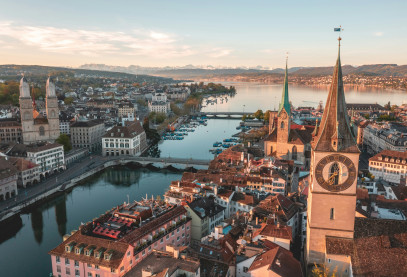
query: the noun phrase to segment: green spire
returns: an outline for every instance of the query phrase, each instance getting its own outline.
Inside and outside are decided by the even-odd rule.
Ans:
[[[288,86],[288,72],[287,59],[286,62],[285,76],[283,88],[282,97],[279,108],[278,113],[279,114],[284,108],[288,115],[292,114],[291,113],[291,106],[289,101]]]

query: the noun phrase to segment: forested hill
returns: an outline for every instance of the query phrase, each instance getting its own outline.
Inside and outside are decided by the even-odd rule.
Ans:
[[[141,83],[145,82],[150,83],[171,83],[175,82],[172,78],[147,75],[141,74],[136,74],[121,72],[106,71],[98,70],[80,69],[60,67],[43,66],[35,65],[0,65],[0,79],[5,81],[9,80],[13,80],[19,79],[23,72],[26,76],[42,77],[46,78],[46,76],[50,75],[57,76],[64,75],[68,75],[78,77],[89,77],[112,78],[126,79],[133,82]]]

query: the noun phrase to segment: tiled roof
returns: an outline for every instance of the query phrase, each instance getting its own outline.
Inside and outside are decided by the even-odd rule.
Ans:
[[[334,237],[326,236],[326,253],[328,254],[347,255],[351,255],[353,251],[353,239]]]
[[[270,224],[262,223],[262,227],[257,231],[253,234],[253,238],[259,235],[263,236],[272,237],[290,240],[292,239],[292,228],[289,226],[284,226],[280,225],[278,226],[274,224]]]
[[[130,247],[128,243],[95,237],[82,234],[81,230],[77,231],[66,240],[48,253],[51,255],[53,255],[80,261],[85,263],[94,264],[110,268],[118,268],[126,252]],[[96,247],[93,254],[89,256],[85,255],[83,249],[81,254],[75,254],[75,251],[67,252],[65,250],[65,246],[69,245],[71,242],[75,242],[77,246],[81,244],[85,244],[85,248],[89,246],[94,246]],[[94,253],[101,248],[105,249],[106,254],[109,250],[113,251],[110,260],[105,260],[103,256],[100,258],[95,257]]]
[[[220,213],[225,210],[225,208],[216,203],[214,198],[212,197],[209,197],[205,198],[197,199],[188,204],[189,207],[202,219],[206,217],[211,217]],[[199,209],[203,209],[205,213],[203,216],[199,211]]]
[[[263,253],[260,255],[258,255],[251,265],[248,271],[254,271],[260,268],[267,267],[267,271],[273,271],[278,276],[286,276],[299,277],[303,276],[300,262],[294,258],[291,252],[287,250],[282,247],[277,247]]]
[[[102,120],[89,120],[87,121],[77,121],[71,124],[70,127],[71,128],[82,127],[92,127],[100,124],[104,124],[104,121]]]
[[[9,157],[10,162],[20,171],[25,171],[25,170],[34,168],[39,166],[39,165],[27,160],[23,158],[11,157]]]
[[[125,126],[115,126],[104,135],[103,138],[133,138],[140,134],[144,132],[144,130],[139,121],[135,121]]]
[[[7,178],[16,174],[17,174],[18,171],[16,167],[10,161],[3,157],[0,157],[0,179],[2,179]]]
[[[39,143],[35,144],[31,144],[27,145],[23,144],[15,144],[8,152],[9,155],[14,156],[27,156],[27,152],[34,152],[34,153],[43,151],[51,149],[58,147],[62,147],[63,145],[56,143]]]

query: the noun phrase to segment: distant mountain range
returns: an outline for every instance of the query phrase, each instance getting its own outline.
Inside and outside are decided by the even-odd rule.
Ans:
[[[79,67],[81,69],[96,70],[120,72],[135,74],[145,74],[172,78],[177,79],[194,79],[216,77],[228,75],[252,75],[257,73],[262,74],[284,74],[284,69],[280,68],[272,69],[263,68],[260,66],[253,68],[247,68],[243,67],[239,68],[218,68],[211,66],[197,66],[189,65],[178,67],[144,67],[136,65],[132,65],[127,67],[117,66],[113,66],[102,64],[86,64]],[[374,64],[372,65],[368,65],[356,66],[346,65],[342,67],[343,73],[344,75],[351,74],[366,76],[388,76],[407,77],[407,65],[387,64]],[[318,76],[331,75],[333,71],[333,67],[295,67],[289,68],[289,72],[298,76]]]

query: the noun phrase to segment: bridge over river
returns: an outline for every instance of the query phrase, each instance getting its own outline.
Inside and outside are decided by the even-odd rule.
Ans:
[[[197,166],[201,166],[208,167],[211,160],[200,159],[184,158],[163,157],[159,158],[149,157],[145,157],[123,156],[115,156],[113,157],[107,157],[106,156],[107,160],[116,161],[122,164],[131,163],[137,163],[143,166],[152,165],[157,166],[161,168],[165,168],[169,166],[182,166],[186,168],[191,167]]]
[[[194,114],[197,116],[205,116],[215,118],[233,118],[240,119],[243,115],[254,114],[254,112],[205,112],[201,111]]]

